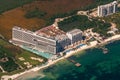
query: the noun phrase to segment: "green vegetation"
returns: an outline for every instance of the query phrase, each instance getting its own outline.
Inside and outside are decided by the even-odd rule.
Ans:
[[[13,59],[12,55],[11,54],[11,53],[1,46],[0,47],[0,62],[1,68],[2,66],[4,70],[8,72],[14,71],[15,70],[19,67],[15,62]],[[7,60],[6,61],[6,59],[7,59]]]
[[[112,15],[110,15],[106,17],[102,18],[103,19],[107,22],[111,22],[115,23],[118,29],[120,30],[120,12],[119,12],[117,13],[116,13]]]
[[[78,9],[76,9],[66,13],[59,13],[52,16],[48,19],[47,18],[47,22],[46,25],[50,25],[53,24],[53,23],[56,18],[60,18],[67,17],[73,15],[74,15],[78,12],[76,11],[83,10],[89,10],[95,8],[97,8],[98,5],[101,5],[106,4],[115,0],[95,0],[95,2],[93,4],[85,6],[86,7],[82,7]]]
[[[34,9],[36,10],[28,11],[25,15],[25,17],[28,18],[34,18],[35,17],[39,18],[43,18],[47,13],[43,11],[38,10],[40,9]]]
[[[48,60],[44,58],[36,55],[32,53],[19,48],[19,47],[14,46],[6,41],[1,39],[0,40],[0,59],[7,57],[8,59],[8,61],[4,62],[0,62],[0,64],[4,69],[6,71],[12,73],[18,73],[20,71],[24,70],[26,67],[26,65],[24,65],[24,62],[28,62],[32,65],[35,66],[41,64],[40,62],[33,60],[30,59],[30,57],[38,57],[44,59],[44,63],[45,62]],[[92,19],[92,21],[90,20],[85,16],[74,16],[71,18],[67,19],[64,21],[59,23],[61,29],[66,30],[64,31],[70,30],[74,28],[78,28],[82,30],[84,30],[88,28],[94,28],[94,31],[100,33],[104,35],[106,35],[106,33],[105,33],[110,25],[109,23],[105,23],[102,21],[100,21],[96,19]],[[96,7],[100,4],[105,4],[114,0],[94,0],[96,1],[92,4],[87,6],[86,7],[71,11],[71,12],[64,13],[60,13],[56,14],[51,17],[47,19],[46,18],[47,25],[49,25],[53,23],[55,19],[56,18],[70,16],[76,14],[77,11],[80,10],[88,10]],[[1,0],[0,3],[0,14],[11,9],[18,8],[16,7],[23,6],[25,4],[30,3],[36,0]],[[25,15],[25,17],[30,18],[36,17],[40,18],[44,18],[47,13],[43,11],[41,11],[37,9],[30,11]],[[114,17],[110,16],[109,20],[106,16],[106,21],[111,21],[116,23],[118,27],[120,24],[119,20],[120,21],[118,16],[120,16],[120,14],[115,14]],[[26,60],[24,61],[20,61],[19,58],[22,57]],[[18,69],[20,68],[19,65],[23,67],[23,69]],[[2,74],[0,69],[0,71],[0,77]],[[75,26],[72,26],[73,25]]]
[[[42,64],[46,62],[48,60],[44,58],[36,55],[37,54],[32,53],[28,51],[24,51],[23,53],[17,56],[18,57],[22,57],[26,60],[24,61],[22,61],[18,60],[18,61],[21,65],[27,67],[22,63],[27,62],[28,62],[34,66]],[[34,57],[43,59],[44,62],[41,63],[41,62],[34,60],[31,59],[31,57]]]
[[[83,10],[89,10],[98,6],[99,5],[108,3],[113,1],[115,0],[95,0],[93,4],[85,6],[86,7],[82,7],[78,9],[76,9],[66,13],[60,13],[53,15],[48,19],[46,19],[46,23],[47,21],[46,25],[51,25],[54,21],[54,19],[60,17],[64,17],[76,14],[78,12],[76,11]],[[36,0],[1,0],[0,3],[0,14],[8,10],[16,8],[20,6],[23,6],[25,4],[30,3]],[[38,10],[34,9],[36,10],[28,11],[25,16],[25,17],[30,18],[37,17],[38,18],[42,18],[47,14],[45,13],[47,12]]]
[[[101,35],[105,36],[109,36],[107,33],[107,32],[109,29],[111,25],[109,22],[97,21],[96,19],[95,22],[96,26],[92,27],[94,28],[93,31],[94,32],[100,33]]]
[[[9,43],[4,40],[0,39],[0,55],[1,53],[0,58],[0,66],[2,66],[4,70],[8,72],[8,73],[5,74],[10,74],[17,73],[24,70],[25,69],[27,69],[27,66],[23,63],[25,62],[29,62],[32,66],[36,66],[41,64],[47,61],[48,60],[44,58],[30,52],[24,50]],[[43,59],[43,62],[40,62],[36,60],[32,60],[31,57],[39,58]],[[2,58],[8,58],[8,62],[6,59],[6,62],[2,61]],[[25,59],[23,60],[22,62],[19,58],[21,57]],[[0,72],[0,76],[4,74]],[[21,68],[22,66],[22,70]]]
[[[8,60],[10,61],[4,62],[0,62],[0,64],[3,68],[5,71],[9,72],[19,69],[19,67],[11,57],[8,57]]]
[[[0,13],[2,13],[6,11],[17,7],[22,6],[25,4],[29,3],[36,0],[0,0]]]
[[[65,31],[69,31],[75,28],[81,29],[83,31],[89,28],[94,28],[93,31],[96,32],[97,32],[103,35],[107,35],[106,32],[107,32],[109,27],[111,26],[110,23],[105,22],[97,19],[98,18],[94,19],[90,18],[92,19],[88,19],[88,17],[83,15],[77,15],[75,16],[70,17],[72,18],[65,19],[65,20],[58,23],[58,24],[60,28],[61,29]]]
[[[46,25],[50,25],[54,23],[52,22],[54,22],[56,18],[60,18],[67,17],[73,15],[75,15],[76,14],[78,10],[74,10],[66,13],[59,13],[54,15],[47,19],[47,21]]]
[[[49,25],[53,24],[54,21],[57,18],[67,17],[67,16],[75,15],[77,13],[77,11],[79,11],[79,10],[89,10],[92,9],[98,6],[99,5],[105,4],[114,1],[114,0],[107,0],[106,2],[105,0],[95,0],[94,3],[83,7],[80,7],[81,8],[75,9],[65,13],[65,12],[63,13],[62,11],[61,13],[56,13],[56,14],[49,16],[49,18],[48,17],[46,18],[46,16],[45,16],[47,14],[45,11],[41,11],[37,9],[34,9],[34,10],[28,11],[25,15],[26,18],[33,18],[33,17],[37,17],[37,18],[44,18],[46,22],[46,26]],[[50,14],[48,13],[48,14]]]

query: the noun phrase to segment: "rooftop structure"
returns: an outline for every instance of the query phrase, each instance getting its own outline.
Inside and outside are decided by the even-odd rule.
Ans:
[[[117,5],[118,5],[117,1],[114,1],[108,4],[98,6],[98,16],[102,17],[105,16],[115,13],[116,13],[117,9]]]
[[[41,29],[35,32],[30,31],[26,29],[23,29],[19,27],[15,26],[14,28],[13,26],[12,33],[12,40],[11,40],[13,44],[15,44],[19,46],[28,47],[34,50],[35,48],[35,50],[49,53],[56,54],[61,52],[65,50],[65,46],[66,47],[82,39],[82,31],[78,29],[75,29],[67,33],[66,33],[63,31],[53,26],[49,26]]]
[[[81,40],[82,40],[82,31],[79,29],[74,29],[72,30],[68,32],[67,31],[67,35],[70,39],[71,41],[71,45],[72,44]]]
[[[66,32],[74,36],[75,35],[82,33],[83,32],[79,29],[74,29],[68,32]]]
[[[14,27],[12,30],[12,40],[14,44],[25,46],[31,47],[38,50],[51,53],[56,54],[57,53],[56,50],[56,41],[52,39],[47,38],[42,36],[40,36],[31,31],[17,27]]]
[[[59,35],[65,34],[65,32],[51,25],[51,26],[46,27],[39,30],[35,32],[37,35],[43,36],[49,38],[55,39],[56,36]]]

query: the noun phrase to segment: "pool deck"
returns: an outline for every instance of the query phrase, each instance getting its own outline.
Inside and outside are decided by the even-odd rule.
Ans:
[[[21,48],[22,48],[29,51],[34,53],[40,56],[42,56],[48,59],[52,57],[53,55],[49,53],[45,52],[43,52],[30,48],[25,46],[21,46]]]

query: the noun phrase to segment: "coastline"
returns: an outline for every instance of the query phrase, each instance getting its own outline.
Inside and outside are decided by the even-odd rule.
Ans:
[[[10,78],[15,80],[19,77],[23,75],[31,72],[35,72],[39,70],[43,69],[56,63],[61,60],[69,57],[81,51],[92,48],[97,46],[97,43],[92,44],[94,43],[90,44],[92,45],[87,45],[80,48],[74,51],[72,51],[68,53],[64,56],[53,61],[48,63],[49,64],[44,65],[40,67],[40,66],[35,67],[31,69],[27,70],[23,72],[12,75],[6,75],[2,76],[2,79],[0,80],[6,80],[10,79]],[[112,41],[119,40],[120,38],[120,34],[118,35],[117,35],[110,37],[107,39],[106,39],[101,43],[100,44],[100,45],[104,44],[103,45],[108,43]]]

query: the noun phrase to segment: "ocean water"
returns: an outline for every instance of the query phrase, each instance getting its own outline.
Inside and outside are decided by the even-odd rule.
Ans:
[[[109,44],[105,46],[110,51],[106,54],[105,55],[101,49],[99,49],[95,48],[86,50],[78,53],[73,56],[72,55],[69,59],[79,63],[82,65],[80,67],[74,66],[76,65],[67,59],[65,59],[61,61],[56,64],[49,67],[43,70],[37,72],[37,75],[31,76],[33,77],[29,76],[32,74],[27,74],[27,76],[22,76],[17,80],[120,80],[120,41],[116,41],[114,42]],[[40,76],[41,74],[45,76]]]

